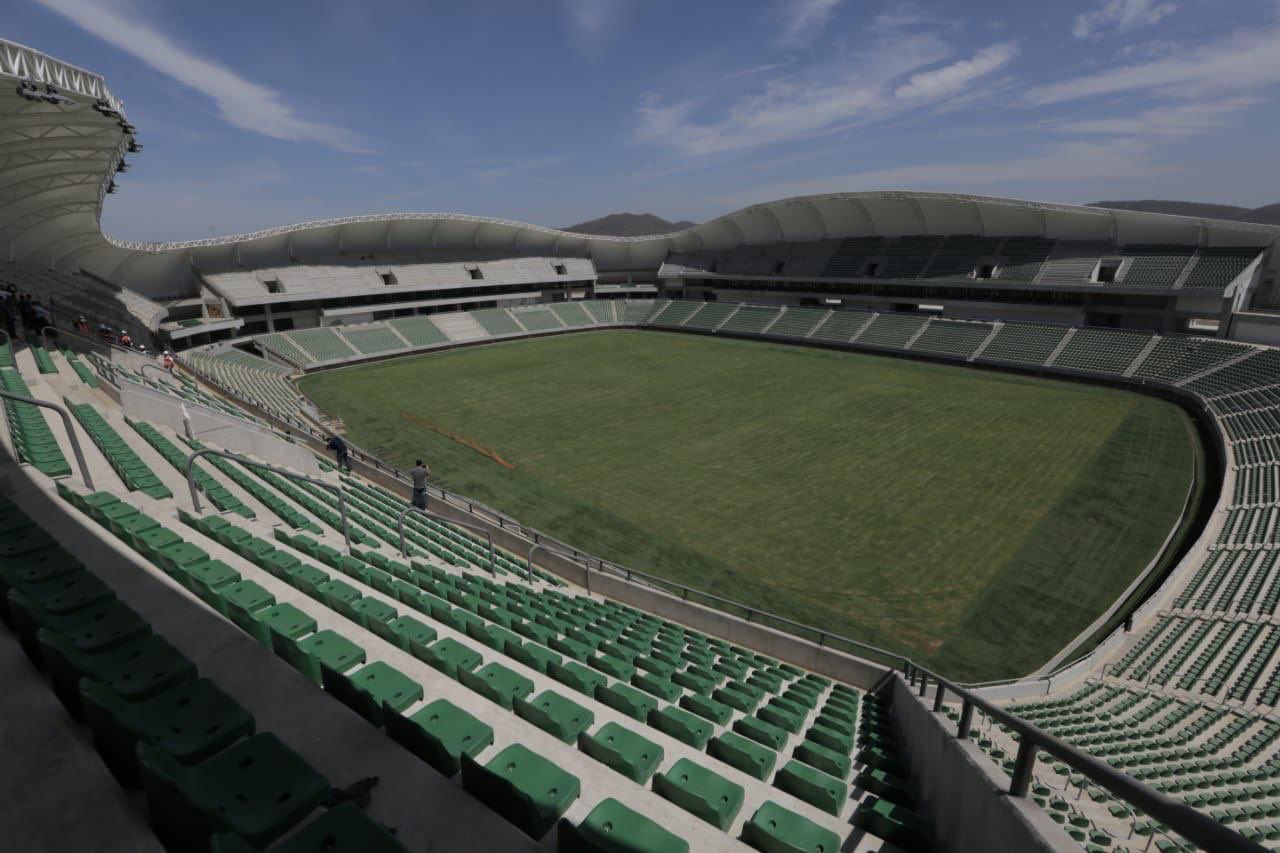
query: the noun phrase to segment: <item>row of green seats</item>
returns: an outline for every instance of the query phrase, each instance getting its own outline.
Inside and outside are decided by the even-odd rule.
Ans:
[[[250,475],[244,469],[225,458],[217,456],[206,456],[213,466],[246,491],[292,528],[305,530],[317,534],[322,534],[322,529],[301,512],[296,509],[272,490]],[[195,439],[182,439],[193,450],[205,449],[205,445]]]
[[[445,550],[443,555],[435,548],[432,553],[455,565],[464,565],[468,562],[484,568],[489,568],[487,544],[470,533],[433,519],[413,514],[406,517],[407,527],[421,531],[432,543]],[[380,514],[386,523],[393,524],[405,503],[379,487],[350,478],[343,478],[349,495],[362,502],[367,512]],[[500,549],[495,549],[495,574],[504,572],[523,576],[531,569],[525,560],[513,557]],[[562,580],[534,567],[533,574],[545,582],[558,586],[565,586]]]
[[[209,474],[197,465],[191,472],[197,486],[220,511],[233,512],[246,518],[255,518],[255,513],[228,489],[220,484]],[[187,463],[188,455],[150,424],[140,421],[135,421],[126,417],[126,422],[176,469],[185,475],[187,471]]]
[[[441,698],[407,718],[399,713],[423,695],[420,686],[389,666],[373,664],[350,676],[322,661],[319,683],[375,725],[385,725],[390,735],[448,776],[462,768],[466,787],[530,835],[540,838],[576,797],[576,779],[516,744],[484,766],[473,760],[494,738],[491,729]],[[498,662],[485,663],[482,655],[410,616],[400,616],[381,600],[364,597],[356,588],[340,580],[324,581],[322,571],[299,587],[326,604],[488,699],[568,743],[578,742],[584,751],[643,784],[661,759],[662,748],[617,726],[606,726],[595,737],[587,732],[595,718],[590,710],[550,689],[532,697],[533,682]],[[446,593],[435,576],[369,551],[346,555],[306,537],[277,530],[275,538],[523,663],[555,676],[557,671],[573,673],[567,680],[604,703],[625,709],[664,731],[702,746],[712,727],[679,707],[662,707],[641,692],[621,683],[609,687],[606,677],[593,675],[589,669],[565,670],[557,654],[500,626],[475,618],[482,599],[451,586]],[[664,796],[704,817],[679,773],[653,784]],[[264,558],[248,537],[232,544],[270,570],[302,577],[306,568]],[[810,798],[813,779],[801,762],[792,762],[779,779],[797,779],[791,787]],[[554,777],[559,798],[537,797],[541,788],[532,780]],[[616,748],[624,741],[645,757],[641,768]],[[220,519],[189,520],[216,536],[223,527]],[[424,587],[452,596],[448,600],[420,590]],[[489,771],[495,767],[504,768],[511,778]],[[511,767],[527,768],[527,775],[514,772]],[[448,601],[458,602],[460,610],[450,609]],[[793,816],[791,832],[801,816]],[[719,816],[707,818],[720,826]]]
[[[48,350],[41,345],[33,343],[30,348],[38,370],[39,374],[57,374],[58,370]]]
[[[403,851],[390,834],[349,803],[324,812],[286,840],[272,845],[320,807],[331,791],[327,780],[273,734],[257,732],[253,716],[209,679],[199,677],[196,665],[154,632],[146,620],[116,597],[115,592],[25,518],[13,504],[0,498],[0,616],[13,629],[34,664],[48,673],[55,691],[73,717],[86,721],[102,760],[124,787],[142,787],[156,836],[169,849],[255,850],[265,848],[290,853],[316,849],[326,839],[341,838],[347,850]],[[79,499],[80,507],[106,526],[125,517],[108,511],[120,502],[100,494]]]
[[[172,498],[172,493],[129,445],[90,404],[76,404],[64,398],[65,404],[102,452],[125,485],[131,491],[140,491],[154,499]]]
[[[30,464],[47,476],[56,478],[69,475],[71,470],[39,407],[5,398],[4,405],[12,439],[20,461]],[[18,371],[10,367],[0,367],[0,387],[11,393],[27,397],[32,396],[29,388]]]
[[[321,501],[314,498],[301,490],[286,478],[259,466],[245,465],[244,468],[255,477],[267,484],[280,495],[285,497],[322,521],[332,529],[341,533],[342,526],[340,513],[331,509]],[[361,544],[369,542],[371,538],[349,522],[349,534],[352,541]]]
[[[99,388],[99,382],[97,377],[92,370],[79,359],[73,351],[63,348],[62,351],[73,370],[83,383],[92,388]]]

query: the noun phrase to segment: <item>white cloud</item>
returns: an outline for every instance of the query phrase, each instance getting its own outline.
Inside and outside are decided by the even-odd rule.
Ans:
[[[1054,122],[1047,126],[1065,134],[1086,136],[1111,135],[1150,139],[1175,140],[1215,130],[1223,126],[1229,116],[1252,108],[1261,103],[1261,98],[1237,97],[1152,108],[1139,113],[1118,117]]]
[[[776,13],[783,27],[779,39],[782,44],[789,46],[801,46],[809,42],[818,35],[828,22],[836,9],[843,0],[782,0]]]
[[[579,47],[585,50],[594,49],[607,39],[616,29],[626,5],[626,0],[562,0],[563,5],[572,34]]]
[[[966,88],[970,83],[1003,67],[1015,58],[1018,52],[1018,44],[1010,42],[982,48],[973,58],[959,61],[941,68],[912,75],[907,81],[895,90],[895,97],[906,99],[932,99],[943,97]]]
[[[1195,49],[1148,62],[1131,64],[1030,89],[1027,97],[1033,104],[1044,105],[1097,96],[1129,92],[1150,91],[1169,96],[1196,98],[1223,93],[1234,94],[1280,83],[1280,27],[1272,27],[1243,31]]]
[[[117,7],[115,0],[36,0],[43,6],[65,17],[81,28],[128,53],[157,71],[211,98],[217,106],[221,118],[236,127],[280,140],[317,142],[343,151],[362,152],[368,148],[362,138],[353,131],[304,118],[283,101],[280,93],[264,85],[247,80],[226,67],[200,57],[143,21],[140,16],[129,14]]]
[[[837,63],[816,65],[794,74],[771,78],[748,94],[729,100],[723,108],[720,99],[692,97],[670,102],[652,94],[639,107],[638,139],[671,146],[688,155],[709,155],[815,136],[892,119],[951,97],[961,96],[977,81],[1008,63],[1016,53],[1016,45],[1006,44],[984,49],[972,58],[930,71],[921,71],[950,59],[952,48],[942,39],[927,33],[880,40],[871,50]],[[707,121],[714,108],[720,118]]]
[[[1078,15],[1073,28],[1073,34],[1078,38],[1087,38],[1098,35],[1123,33],[1145,26],[1151,26],[1177,11],[1176,3],[1159,0],[1105,0],[1098,9]]]
[[[1017,159],[1001,159],[989,162],[947,163],[926,163],[750,187],[739,194],[716,200],[720,205],[737,206],[785,197],[846,191],[897,190],[932,191],[981,191],[998,192],[1001,187],[1022,184],[1060,184],[1093,180],[1132,179],[1167,175],[1174,168],[1151,160],[1145,143],[1109,140],[1103,143],[1076,141],[1055,143],[1036,153]]]

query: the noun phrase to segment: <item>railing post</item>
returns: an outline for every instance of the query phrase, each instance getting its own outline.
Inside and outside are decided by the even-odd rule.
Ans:
[[[940,679],[937,684],[935,697],[933,707],[933,712],[940,712],[943,708],[945,692],[944,684]]]
[[[957,735],[957,739],[963,740],[968,739],[970,734],[974,707],[971,701],[967,697],[963,699],[960,719],[958,724]]]
[[[1009,794],[1014,797],[1026,797],[1029,791],[1031,781],[1035,764],[1037,748],[1032,739],[1023,735],[1016,758]]]
[[[928,683],[929,679],[927,674],[922,671],[919,686],[919,691],[918,695],[921,697],[925,697],[927,692]]]
[[[88,490],[94,492],[95,488],[69,413],[61,406],[31,397],[15,394],[11,392],[0,390],[0,398],[8,399],[33,405],[38,407],[50,409],[56,412],[60,415],[84,483]],[[1,328],[0,334],[4,334],[8,340],[8,334]],[[15,462],[18,461],[15,442]]]
[[[42,345],[46,350],[50,349],[48,341],[48,333],[51,329],[56,334],[60,334],[58,329],[55,326],[47,325],[41,329],[40,333]]]
[[[535,551],[542,550],[551,553],[550,550],[540,543],[534,542],[529,549],[526,556],[527,569],[526,574],[526,581],[533,582],[533,568],[532,557]],[[590,592],[589,579],[589,568],[583,567],[587,569],[586,584],[587,591]]]

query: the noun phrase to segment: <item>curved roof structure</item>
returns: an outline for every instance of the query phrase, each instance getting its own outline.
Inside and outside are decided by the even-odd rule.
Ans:
[[[346,255],[427,256],[475,252],[590,257],[599,271],[655,272],[669,252],[864,236],[955,234],[1046,237],[1128,243],[1270,246],[1280,237],[1280,227],[1245,223],[967,195],[902,191],[852,192],[790,198],[753,205],[677,233],[629,238],[578,234],[515,221],[448,213],[402,213],[313,221],[244,234],[175,243],[141,243],[116,240],[102,233],[99,222],[103,197],[132,136],[119,101],[109,93],[102,78],[20,46],[0,41],[0,76],[9,78],[0,94],[0,237],[10,260],[70,270],[84,269],[153,297],[187,296],[197,284],[193,271],[214,272],[327,260]],[[19,93],[21,79],[55,86],[64,102],[36,101]],[[115,118],[94,106],[113,109]]]

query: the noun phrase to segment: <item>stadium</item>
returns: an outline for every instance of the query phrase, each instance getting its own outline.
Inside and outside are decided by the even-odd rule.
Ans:
[[[969,195],[904,191],[846,192],[763,201],[672,234],[612,238],[464,214],[372,214],[181,243],[114,240],[99,224],[119,171],[146,163],[137,129],[102,77],[23,46],[0,40],[0,285],[45,307],[9,328],[0,357],[5,414],[0,539],[6,846],[16,850],[532,850],[599,851],[1256,850],[1280,845],[1280,255],[1280,226]],[[436,469],[422,510],[412,507],[409,468],[424,454]],[[334,465],[333,436],[349,448],[349,466]]]

